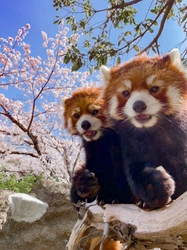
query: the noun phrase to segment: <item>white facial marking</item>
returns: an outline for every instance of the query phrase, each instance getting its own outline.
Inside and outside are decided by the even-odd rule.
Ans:
[[[125,87],[119,87],[117,90],[118,93],[120,94],[124,91],[128,89]]]
[[[161,110],[162,106],[162,104],[155,98],[152,95],[148,94],[150,93],[146,90],[142,91],[136,91],[132,93],[126,104],[124,108],[124,114],[130,118],[133,125],[139,128],[146,127],[151,127],[155,125],[157,121],[157,113]],[[149,115],[150,117],[150,119],[149,119],[144,122],[138,121],[136,118],[139,113],[135,112],[133,108],[133,104],[137,101],[142,101],[146,104],[147,108],[140,114]]]
[[[146,79],[146,82],[149,87],[154,86],[159,86],[157,87],[163,86],[164,83],[163,80],[158,80],[160,79],[155,80],[156,75],[155,77],[155,75],[150,75],[152,76],[148,76]]]
[[[92,111],[95,109],[97,110],[101,109],[101,106],[93,104],[90,104],[88,107],[89,110]]]
[[[69,118],[67,124],[68,132],[69,130],[70,134],[75,134],[77,132],[76,129],[73,128],[73,126],[71,118]]]
[[[79,134],[81,134],[84,139],[88,141],[95,140],[96,140],[100,137],[102,133],[100,129],[102,128],[102,124],[101,120],[95,117],[94,117],[91,115],[86,114],[86,115],[81,116],[76,125],[77,131],[78,129]],[[82,128],[81,124],[82,124],[83,120],[84,122],[85,120],[89,122],[91,125],[89,129],[90,130],[98,132],[94,136],[90,138],[85,135],[86,130]]]
[[[151,127],[155,125],[157,121],[157,117],[156,116],[152,116],[150,120],[149,120],[145,123],[141,123],[136,120],[136,118],[132,118],[131,121],[134,126],[138,128],[142,128],[145,127],[143,128],[147,127],[145,128]]]
[[[151,75],[147,77],[145,81],[146,81],[147,85],[150,86],[153,84],[153,80],[155,79],[155,75]]]
[[[132,82],[129,80],[125,80],[124,83],[127,88],[131,89],[132,85]]]
[[[86,141],[90,141],[97,140],[101,137],[102,133],[100,130],[97,130],[97,133],[91,138],[87,137],[84,133],[82,136]]]
[[[118,112],[118,101],[116,96],[114,96],[110,99],[109,110],[109,115],[115,119],[119,120],[123,120],[124,118],[119,115]]]

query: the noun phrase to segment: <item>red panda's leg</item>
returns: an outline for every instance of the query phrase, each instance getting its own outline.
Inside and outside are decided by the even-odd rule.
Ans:
[[[100,190],[100,185],[99,187],[98,181],[94,173],[91,172],[87,169],[83,167],[82,168],[76,171],[72,181],[71,193],[70,194],[72,203],[76,203],[75,204],[79,201],[82,201],[91,199],[95,199],[97,195],[99,190]]]

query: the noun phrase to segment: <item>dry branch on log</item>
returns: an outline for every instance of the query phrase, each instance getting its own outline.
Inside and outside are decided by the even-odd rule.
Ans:
[[[146,211],[134,205],[112,204],[108,204],[102,207],[98,205],[91,205],[84,208],[85,213],[82,218],[78,219],[70,237],[67,247],[68,250],[78,250],[82,249],[89,250],[94,250],[93,246],[91,247],[90,240],[95,238],[96,245],[103,242],[107,238],[121,241],[125,245],[129,247],[124,249],[136,249],[141,250],[157,248],[164,250],[187,250],[187,192],[169,205],[157,210],[150,211]],[[80,212],[84,212],[82,208]]]

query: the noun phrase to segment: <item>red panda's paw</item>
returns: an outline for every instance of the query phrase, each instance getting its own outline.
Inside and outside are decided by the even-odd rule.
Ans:
[[[76,186],[77,194],[82,198],[89,199],[87,198],[92,198],[97,196],[100,189],[100,184],[99,186],[98,180],[93,172],[89,171],[88,169],[84,169],[79,177],[76,181]]]
[[[142,181],[143,187],[139,191],[140,202],[138,204],[139,207],[146,209],[156,209],[164,206],[170,203],[172,199],[171,198],[175,190],[175,183],[172,177],[165,170],[162,166],[155,168],[157,169],[153,168],[146,167],[143,172],[144,172],[144,178]]]
[[[161,201],[157,201],[153,202],[154,206],[153,205],[151,206],[147,204],[142,200],[139,200],[136,204],[137,206],[145,210],[149,210],[148,211],[155,209],[160,208],[166,205],[168,205],[172,202],[172,198],[170,197],[167,198],[169,199],[165,199],[164,203],[161,199]]]

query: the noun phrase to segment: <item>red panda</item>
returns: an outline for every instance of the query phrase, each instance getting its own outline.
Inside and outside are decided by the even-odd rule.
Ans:
[[[88,141],[97,140],[101,135],[102,127],[107,125],[106,123],[106,119],[103,113],[102,107],[103,103],[103,99],[98,99],[100,92],[101,88],[97,88],[91,87],[93,88],[82,88],[74,92],[72,96],[64,101],[64,114],[65,126],[72,135],[77,134],[81,136],[84,140]]]
[[[64,101],[64,116],[65,126],[70,134],[81,136],[86,156],[85,165],[76,171],[72,180],[72,184],[70,194],[71,201],[74,205],[79,201],[83,201],[92,202],[97,196],[98,202],[111,203],[115,200],[121,203],[133,203],[133,197],[122,169],[122,157],[120,149],[120,139],[117,133],[113,129],[109,128],[107,122],[103,109],[103,99],[98,99],[100,94],[101,89],[92,87],[93,88],[82,88],[74,92],[71,97]],[[102,249],[105,250],[122,250],[122,246],[119,241],[115,241],[108,238],[104,243]],[[93,238],[90,243],[90,249],[99,250],[100,246],[98,239]]]
[[[103,110],[103,100],[99,98],[101,88],[96,88],[92,87],[90,88],[82,88],[74,92],[71,97],[64,101],[64,114],[65,126],[71,135],[77,135],[81,137],[86,156],[85,165],[76,171],[72,180],[72,185],[70,195],[72,203],[76,203],[79,201],[83,201],[92,202],[97,197],[98,202],[111,203],[114,201],[120,203],[133,203],[133,197],[122,168],[122,156],[120,148],[120,139],[117,133],[112,129],[108,127],[107,120]]]
[[[103,86],[101,97],[104,101],[103,108],[113,123],[115,128],[119,133],[121,137],[122,151],[124,163],[123,166],[129,184],[134,195],[142,202],[143,206],[155,209],[163,206],[169,202],[171,198],[175,199],[187,190],[187,81],[185,71],[180,59],[179,50],[175,49],[163,56],[148,57],[147,55],[138,56],[126,63],[113,67],[110,69],[102,65],[100,69]]]

